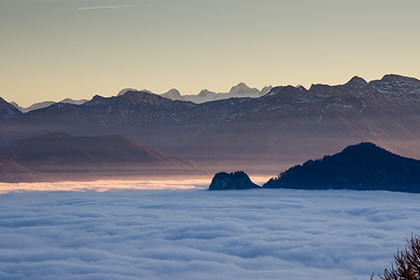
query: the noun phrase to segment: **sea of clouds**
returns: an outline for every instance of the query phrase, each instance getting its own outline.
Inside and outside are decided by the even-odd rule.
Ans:
[[[16,186],[19,192],[11,192],[12,184],[1,184],[0,205],[0,279],[219,279],[350,279],[369,279],[371,272],[382,273],[383,269],[390,266],[395,252],[405,244],[405,239],[420,232],[420,194],[411,194],[376,191],[363,192],[351,191],[253,190],[212,192],[205,190],[206,185],[202,182],[127,182],[95,182],[91,183],[69,183],[30,185],[20,184]]]

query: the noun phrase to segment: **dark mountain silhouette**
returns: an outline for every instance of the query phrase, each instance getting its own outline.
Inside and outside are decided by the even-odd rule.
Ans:
[[[215,174],[209,187],[209,190],[236,190],[245,189],[260,188],[258,185],[253,183],[245,172],[241,171],[231,172],[233,173],[220,172]]]
[[[142,175],[156,175],[160,176],[171,175],[202,175],[207,173],[197,167],[193,162],[171,156],[145,146],[126,137],[118,135],[83,137],[74,137],[64,133],[53,133],[46,135],[24,139],[14,142],[6,151],[7,155],[24,167],[47,174],[51,177],[63,179],[75,179],[79,178],[90,179],[105,177],[137,176]]]
[[[409,156],[420,157],[420,80],[396,75],[386,75],[380,80],[368,82],[358,77],[354,77],[346,84],[334,86],[324,85],[312,85],[309,90],[302,87],[283,86],[274,88],[267,94],[259,98],[234,98],[197,104],[183,101],[175,101],[145,92],[129,91],[120,96],[108,98],[97,96],[83,105],[64,104],[59,103],[46,108],[25,113],[8,114],[6,118],[0,118],[0,145],[7,146],[16,140],[56,132],[62,132],[77,136],[100,136],[114,134],[123,135],[160,151],[218,169],[243,169],[249,172],[272,174],[277,171],[280,165],[289,166],[310,158],[317,158],[334,152],[352,143],[365,142],[372,142],[399,154]]]
[[[366,190],[383,190],[413,192],[420,192],[420,161],[409,158],[402,157],[389,152],[371,143],[362,143],[345,148],[342,152],[330,156],[325,156],[321,159],[317,160],[310,160],[301,165],[295,166],[280,174],[279,177],[270,179],[262,188],[286,188],[309,189],[343,189]]]

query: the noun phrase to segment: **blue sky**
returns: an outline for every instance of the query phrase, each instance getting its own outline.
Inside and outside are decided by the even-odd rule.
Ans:
[[[414,0],[238,0],[52,0],[0,0],[0,95],[8,101],[15,101],[24,106],[43,100],[57,101],[67,97],[76,98],[90,98],[96,94],[111,96],[123,88],[149,89],[159,94],[175,87],[183,94],[196,94],[203,88],[218,92],[226,92],[234,85],[242,81],[253,87],[261,88],[266,85],[302,84],[307,87],[314,83],[324,83],[335,84],[344,83],[356,74],[368,80],[378,79],[389,72],[420,78],[419,32],[420,20],[418,16],[420,1]]]

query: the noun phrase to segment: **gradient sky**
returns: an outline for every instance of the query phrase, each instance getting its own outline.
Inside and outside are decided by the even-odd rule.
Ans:
[[[266,85],[303,85],[307,87],[314,83],[342,84],[355,75],[361,76],[368,80],[379,79],[385,74],[393,73],[420,78],[420,31],[420,0],[56,0],[0,0],[0,96],[9,101],[15,101],[23,106],[46,100],[58,101],[67,97],[75,99],[90,98],[94,95],[111,96],[128,87],[151,90],[160,94],[172,88],[177,88],[183,94],[196,94],[203,88],[218,92],[228,92],[231,86],[243,81],[252,87],[261,88]]]

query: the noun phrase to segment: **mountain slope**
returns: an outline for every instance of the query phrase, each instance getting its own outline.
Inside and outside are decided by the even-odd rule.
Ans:
[[[123,136],[116,135],[89,137],[74,137],[64,133],[53,133],[51,134],[24,139],[14,142],[7,150],[8,155],[21,165],[34,170],[50,174],[53,176],[57,173],[64,177],[82,176],[93,177],[96,173],[105,176],[138,175],[159,175],[163,176],[173,174],[206,174],[194,164],[189,161],[171,156],[149,148],[139,143],[133,141]]]
[[[389,152],[371,143],[360,143],[360,144],[349,146],[339,153],[329,156],[325,156],[321,159],[317,160],[309,160],[302,165],[298,165],[291,168],[280,174],[279,177],[272,179],[263,186],[265,188],[288,188],[311,189],[341,189],[346,188],[360,190],[383,190],[416,192],[420,192],[420,161],[409,158],[402,157]]]
[[[30,182],[43,181],[47,180],[47,177],[40,173],[27,168],[20,165],[8,157],[0,155],[0,182],[12,183],[21,182]]]
[[[8,119],[21,114],[21,112],[11,104],[6,101],[2,98],[0,96],[0,119]]]

